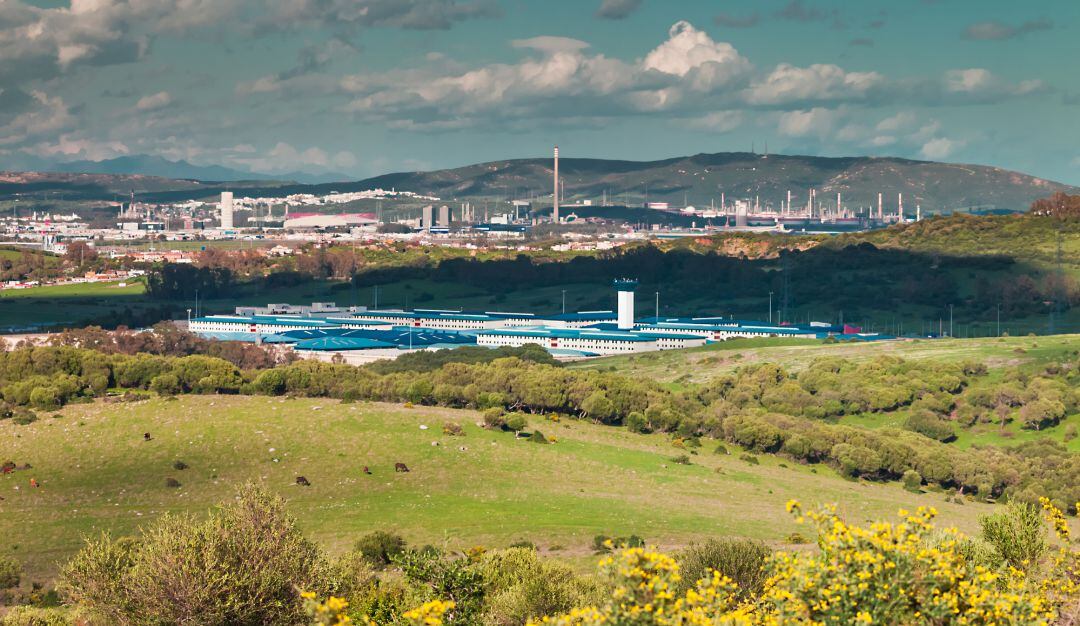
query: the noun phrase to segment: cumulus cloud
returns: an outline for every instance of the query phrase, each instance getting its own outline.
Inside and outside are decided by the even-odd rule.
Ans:
[[[1052,29],[1054,25],[1049,19],[1042,18],[1037,20],[1028,21],[1015,25],[1011,25],[996,21],[987,21],[971,24],[965,30],[963,35],[965,39],[981,41],[995,41],[1012,39],[1033,33]]]
[[[791,137],[803,137],[812,135],[823,136],[831,132],[842,116],[842,112],[835,110],[818,107],[806,110],[799,110],[786,112],[780,115],[778,126],[778,131],[783,135]]]
[[[694,129],[716,133],[723,133],[732,131],[741,126],[745,117],[741,111],[714,111],[698,117],[689,118],[683,121],[684,126]]]
[[[947,158],[963,145],[963,142],[958,141],[943,137],[938,137],[929,140],[921,147],[920,154],[925,158],[931,160],[942,160]]]
[[[28,95],[32,98],[31,106],[21,113],[14,116],[0,127],[0,146],[26,143],[40,138],[53,136],[73,125],[74,119],[68,107],[60,97],[50,96],[44,92],[35,90]]]
[[[749,103],[763,105],[847,101],[865,100],[875,89],[885,86],[885,77],[875,72],[848,72],[835,65],[817,64],[806,67],[799,67],[784,63],[779,65],[765,78],[754,83],[747,91],[746,98]]]
[[[278,142],[273,148],[261,153],[248,146],[238,146],[229,162],[246,167],[256,172],[276,174],[298,169],[319,170],[344,169],[348,170],[356,167],[357,159],[353,153],[346,151],[331,153],[317,147],[311,147],[300,149],[286,142]]]
[[[597,17],[605,19],[624,19],[640,8],[643,0],[602,0],[601,4],[596,13]]]
[[[265,28],[277,29],[291,28],[314,23],[333,28],[390,27],[417,30],[447,30],[456,23],[472,19],[497,17],[503,14],[497,0],[276,0],[276,9],[261,25]]]
[[[585,42],[557,37],[540,37],[513,42],[513,46],[536,53],[512,64],[493,64],[454,73],[443,68],[379,74],[359,74],[342,79],[341,88],[355,96],[344,110],[369,119],[380,120],[394,127],[415,130],[454,130],[478,123],[491,124],[512,120],[558,119],[561,123],[581,123],[591,119],[658,111],[679,111],[686,107],[701,109],[704,96],[739,82],[752,67],[730,44],[716,41],[687,22],[677,22],[669,31],[668,38],[639,61],[629,62],[587,52]],[[574,111],[574,117],[568,118],[567,111]]]
[[[162,91],[157,93],[140,98],[137,102],[136,109],[140,111],[156,111],[168,107],[173,101],[172,96],[166,91]]]

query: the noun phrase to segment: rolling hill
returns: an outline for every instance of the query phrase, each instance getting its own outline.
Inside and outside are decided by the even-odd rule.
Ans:
[[[927,214],[962,209],[1022,211],[1034,200],[1057,192],[1080,193],[1080,188],[994,167],[875,157],[834,158],[743,153],[716,153],[649,161],[563,158],[560,163],[566,201],[601,199],[605,192],[612,203],[635,206],[647,199],[700,206],[719,201],[722,192],[728,199],[760,197],[761,202],[777,206],[791,189],[796,207],[804,203],[808,188],[817,189],[820,203],[833,203],[838,192],[848,207],[875,205],[878,192],[884,193],[888,210],[895,210],[896,193],[903,193],[908,210],[920,204]],[[34,174],[33,192],[56,192],[89,200],[109,200],[119,191],[136,190],[146,200],[162,202],[211,197],[227,188],[241,188],[250,195],[274,195],[360,191],[378,187],[412,191],[449,200],[475,198],[536,198],[539,205],[550,201],[552,164],[548,157],[487,162],[446,170],[392,173],[358,181],[312,184],[248,181],[240,185],[179,180],[172,186],[144,176],[86,175],[76,182],[68,178],[74,174]],[[19,175],[0,175],[0,198],[29,191],[17,184]],[[212,179],[225,174],[215,170]]]

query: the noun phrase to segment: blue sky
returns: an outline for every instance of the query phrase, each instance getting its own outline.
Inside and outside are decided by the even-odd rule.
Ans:
[[[564,155],[646,160],[696,153],[751,149],[822,155],[887,155],[990,164],[1080,185],[1080,72],[1075,71],[1080,2],[975,0],[379,0],[0,0],[0,166],[141,154],[269,172],[338,171],[359,177],[392,171],[453,166],[494,159],[547,155],[556,142]]]

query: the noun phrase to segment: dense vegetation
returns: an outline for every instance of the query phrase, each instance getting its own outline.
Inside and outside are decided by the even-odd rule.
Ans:
[[[989,376],[985,367],[974,363],[914,363],[884,356],[862,364],[825,357],[795,375],[771,363],[749,365],[704,384],[672,388],[610,372],[569,370],[541,361],[528,348],[511,357],[474,351],[436,353],[398,363],[363,367],[308,361],[270,367],[274,362],[270,353],[249,345],[227,360],[204,355],[127,354],[103,341],[106,352],[70,346],[26,348],[0,354],[0,389],[9,414],[22,421],[33,421],[34,412],[106,394],[111,389],[155,392],[160,394],[201,393],[288,395],[414,403],[483,410],[493,426],[510,425],[514,413],[567,415],[642,432],[669,432],[683,448],[699,446],[701,437],[721,438],[752,450],[780,454],[802,462],[831,464],[847,475],[874,480],[902,480],[914,486],[926,483],[978,494],[981,498],[1010,498],[1031,503],[1044,494],[1072,513],[1080,495],[1080,458],[1055,441],[1040,438],[1011,448],[979,447],[965,450],[948,444],[960,428],[978,423],[1004,424],[1017,420],[1032,430],[1051,428],[1080,408],[1080,373],[1076,354],[1035,371],[1014,367]],[[887,413],[904,417],[905,428],[866,429],[837,419]],[[165,341],[176,353],[184,354],[182,341]],[[151,342],[149,333],[121,336]],[[89,338],[67,343],[96,346]]]
[[[848,523],[830,506],[805,511],[794,499],[787,510],[816,529],[819,551],[773,552],[763,544],[737,539],[716,539],[690,546],[674,556],[597,537],[601,574],[585,577],[558,560],[541,558],[532,544],[492,550],[479,545],[457,554],[431,546],[413,547],[396,533],[379,531],[358,538],[354,549],[334,558],[304,536],[285,512],[284,500],[248,485],[232,501],[204,518],[164,516],[131,538],[94,537],[64,568],[60,589],[67,608],[16,607],[1,622],[6,625],[81,624],[370,624],[521,626],[540,621],[557,624],[829,624],[1069,624],[1080,615],[1080,555],[1070,546],[1070,530],[1060,512],[1045,499],[1040,503],[1063,546],[1055,552],[1048,546],[1046,525],[1035,507],[1017,506],[983,518],[983,535],[969,539],[952,530],[935,531],[933,510],[901,511],[899,523],[878,522],[867,528]]]

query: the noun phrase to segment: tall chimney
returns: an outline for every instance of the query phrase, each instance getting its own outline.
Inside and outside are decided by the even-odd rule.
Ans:
[[[883,196],[880,191],[878,194],[878,207],[877,216],[879,220],[883,218]]]
[[[898,222],[902,222],[904,213],[903,210],[903,196],[902,192],[898,192]]]
[[[559,211],[559,199],[560,191],[559,168],[559,150],[558,146],[554,146],[554,178],[553,182],[554,186],[553,199],[553,221],[558,224],[560,220]]]
[[[625,279],[614,280],[614,285],[618,292],[617,327],[620,330],[632,330],[634,327],[634,300],[635,290],[638,284],[637,280]]]

